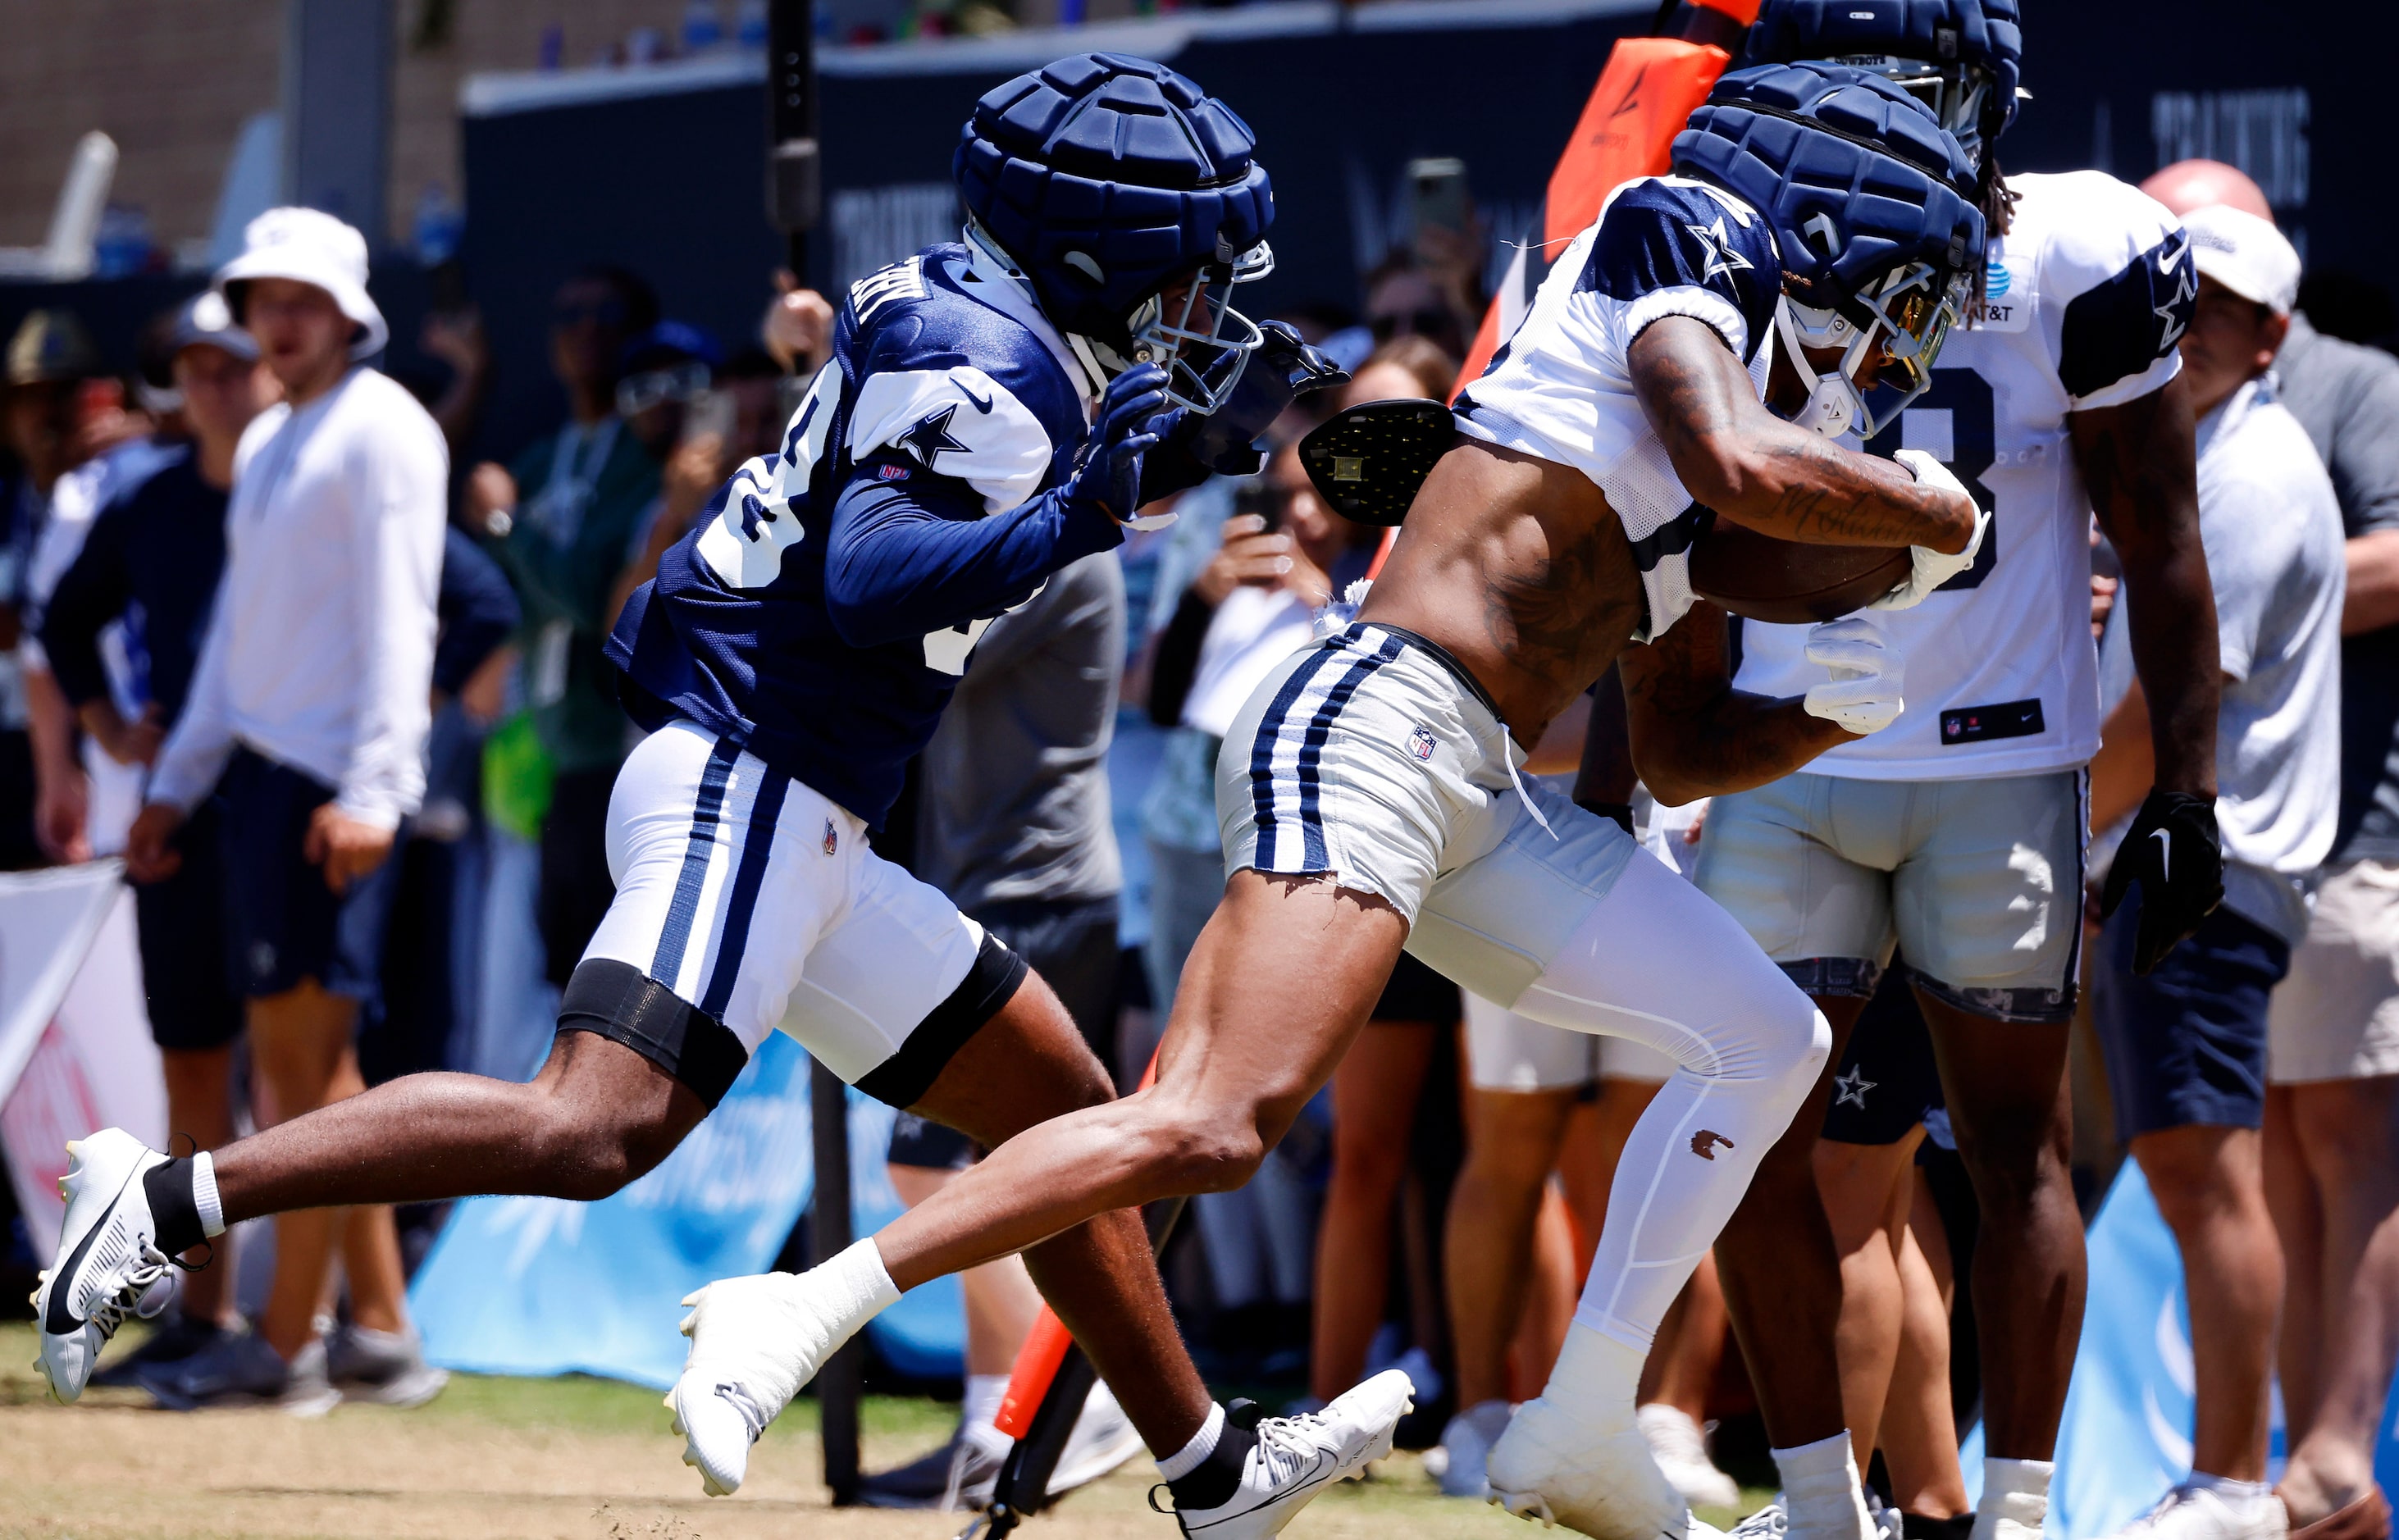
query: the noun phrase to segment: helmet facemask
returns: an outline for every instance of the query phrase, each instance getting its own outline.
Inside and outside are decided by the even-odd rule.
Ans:
[[[1831,305],[1814,305],[1787,291],[1777,304],[1777,327],[1795,370],[1811,398],[1796,421],[1830,438],[1852,430],[1868,439],[1886,429],[1931,385],[1932,366],[1951,329],[1961,322],[1969,296],[1969,274],[1919,261],[1893,269],[1864,294],[1836,297]],[[1841,358],[1833,374],[1819,376],[1803,350],[1840,347]],[[1860,375],[1871,375],[1868,385],[1859,385]]]
[[[1220,260],[1204,263],[1183,281],[1179,294],[1166,290],[1145,299],[1127,319],[1130,357],[1113,357],[1109,348],[1094,347],[1114,372],[1146,362],[1166,369],[1169,378],[1165,394],[1173,404],[1202,414],[1213,413],[1229,397],[1252,354],[1265,339],[1257,325],[1231,306],[1234,286],[1267,277],[1275,265],[1270,249],[1263,240],[1238,256],[1220,247]]]
[[[1984,68],[1959,63],[1943,63],[1886,54],[1840,55],[1831,61],[1877,74],[1926,105],[1959,143],[1971,162],[1979,168],[1984,154],[1983,132],[1986,101],[1995,86],[1991,74]]]

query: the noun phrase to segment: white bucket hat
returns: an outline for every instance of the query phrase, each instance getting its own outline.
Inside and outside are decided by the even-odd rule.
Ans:
[[[2295,249],[2271,223],[2230,206],[2215,205],[2194,209],[2183,217],[2197,271],[2244,299],[2266,306],[2276,315],[2287,317],[2296,302],[2303,265]]]
[[[245,250],[217,273],[214,286],[225,293],[237,318],[242,315],[242,300],[237,286],[254,278],[284,278],[311,285],[328,292],[343,314],[360,329],[348,352],[353,360],[366,358],[384,347],[388,339],[387,324],[367,290],[368,250],[360,232],[323,211],[296,206],[270,209],[251,221],[244,231]]]

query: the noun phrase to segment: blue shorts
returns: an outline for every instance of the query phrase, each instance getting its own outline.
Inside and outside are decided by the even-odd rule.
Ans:
[[[2269,999],[2290,967],[2290,947],[2282,939],[2226,907],[2219,907],[2147,978],[2132,972],[2141,896],[2137,885],[2104,928],[2097,957],[2094,1014],[2111,1084],[2119,1138],[2128,1141],[2141,1134],[2194,1125],[2257,1128],[2262,1125]]]
[[[1929,1030],[1914,993],[1911,972],[1903,966],[1882,972],[1875,992],[1853,1028],[1837,1066],[1822,1131],[1823,1140],[1860,1145],[1893,1145],[1946,1104]]]
[[[230,1044],[244,1027],[243,1000],[229,979],[220,805],[213,796],[197,806],[177,835],[180,867],[170,878],[134,886],[139,947],[152,1036],[162,1050],[207,1050]]]
[[[313,978],[328,991],[356,999],[372,1014],[380,1007],[380,954],[401,863],[390,858],[344,895],[335,895],[303,850],[312,814],[336,793],[305,774],[243,748],[237,749],[220,783],[225,902],[224,924],[231,983],[237,993],[252,999],[280,994]]]

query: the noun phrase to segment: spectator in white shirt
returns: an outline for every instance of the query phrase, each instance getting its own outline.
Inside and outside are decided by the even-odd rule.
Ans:
[[[448,460],[440,428],[402,386],[359,362],[384,346],[386,325],[366,291],[366,243],[357,231],[314,209],[275,209],[251,223],[244,251],[218,274],[218,284],[286,394],[242,436],[228,513],[226,568],[187,704],[161,751],[144,808],[128,838],[129,869],[138,881],[172,872],[176,831],[213,787],[222,798],[226,923],[254,1059],[280,1120],[363,1090],[352,1041],[361,1004],[374,1000],[397,830],[422,800]],[[389,1399],[423,1398],[440,1381],[424,1372],[405,1315],[398,1249],[387,1208],[279,1216],[275,1288],[258,1329],[142,1379],[164,1403],[187,1407],[234,1393],[316,1400],[327,1395],[328,1356],[314,1325],[333,1246],[344,1244],[357,1331],[332,1346],[331,1374],[373,1378]]]
[[[2179,1244],[2187,1275],[2198,1406],[2190,1478],[2122,1534],[2148,1540],[2283,1540],[2286,1511],[2266,1484],[2270,1369],[2284,1274],[2260,1166],[2270,1000],[2308,925],[2307,879],[2332,849],[2339,791],[2339,629],[2344,590],[2343,528],[2332,484],[2299,423],[2277,402],[2270,367],[2286,333],[2301,267],[2296,250],[2265,219],[2221,206],[2193,209],[2184,219],[2200,289],[2181,352],[2195,412],[2200,525],[2217,612],[2223,685],[2217,751],[2224,901],[2146,976],[2135,971],[2136,900],[2127,899],[2108,923],[2095,956],[2094,1013],[2114,1094],[2117,1122]],[[2151,781],[2147,709],[2136,680],[2108,721],[2091,772],[2092,825],[2104,830],[2133,811]],[[2121,604],[2103,652],[2103,679],[2120,675]]]

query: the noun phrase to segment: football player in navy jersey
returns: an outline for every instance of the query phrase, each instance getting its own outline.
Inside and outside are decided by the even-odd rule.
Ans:
[[[1637,848],[1625,829],[1517,776],[1528,744],[1614,661],[1697,682],[1681,709],[1634,720],[1644,776],[1687,797],[1764,780],[1891,719],[1900,706],[1878,650],[1833,625],[1818,647],[1842,672],[1792,699],[1735,695],[1724,682],[1723,614],[1694,600],[1687,561],[1709,515],[1816,544],[1915,547],[1910,576],[1880,602],[1908,606],[1971,564],[1984,520],[1962,487],[1925,455],[1897,465],[1843,449],[1813,428],[1829,414],[1886,419],[1918,390],[1961,305],[1983,230],[1964,155],[1924,106],[1864,71],[1779,67],[1726,77],[1675,142],[1674,175],[1629,182],[1556,263],[1521,329],[1456,408],[1464,440],[1439,460],[1355,622],[1271,673],[1235,720],[1217,769],[1228,889],[1187,963],[1151,1089],[1023,1133],[874,1238],[890,1276],[909,1285],[1006,1253],[1124,1204],[1242,1184],[1361,1029],[1403,947],[1481,996],[1560,1027],[1637,1038],[1678,1062],[1626,1146],[1587,1292],[1545,1395],[1522,1408],[1488,1459],[1494,1500],[1610,1540],[1682,1540],[1693,1524],[1634,1422],[1634,1389],[1657,1324],[1818,1075],[1830,1034],[1820,1014],[1726,914]],[[1835,1397],[1784,1473],[1821,1496],[1800,1530],[1823,1540],[1860,1540],[1867,1526]],[[774,1295],[814,1363],[880,1307],[826,1267],[794,1280],[734,1280]],[[1807,1211],[1771,1247],[1812,1246],[1835,1266],[1821,1212]],[[1778,1360],[1833,1376],[1829,1313],[1810,1355],[1777,1346]],[[1778,317],[1795,308],[1804,353],[1777,348]],[[1743,1341],[1785,1335],[1794,1323],[1751,1317]],[[726,1363],[705,1318],[693,1360]]]
[[[446,1074],[409,1077],[210,1155],[174,1161],[115,1129],[80,1141],[42,1332],[42,1364],[60,1399],[79,1395],[98,1349],[174,1257],[231,1222],[289,1209],[515,1192],[598,1198],[654,1167],[712,1107],[778,1024],[865,1092],[996,1145],[1025,1127],[1111,1096],[1109,1078],[1051,993],[1004,945],[872,849],[872,840],[985,628],[1075,559],[1118,545],[1141,505],[1217,472],[1258,469],[1254,439],[1296,394],[1346,377],[1285,327],[1254,325],[1230,306],[1232,286],[1266,272],[1272,195],[1242,121],[1180,74],[1137,59],[1086,54],[1008,82],[976,105],[954,163],[969,222],[964,236],[858,282],[839,312],[833,348],[776,453],[746,463],[627,606],[609,645],[630,709],[650,731],[615,784],[607,835],[617,896],[563,993],[554,1053],[529,1086]],[[1213,1402],[1176,1336],[1138,1213],[1125,1209],[1027,1241],[1026,1264],[1158,1455],[1184,1523],[1226,1537],[1271,1534],[1329,1481],[1386,1450],[1409,1398],[1405,1376],[1385,1376],[1307,1419],[1232,1418]],[[698,1295],[692,1366],[670,1402],[710,1493],[739,1486],[753,1439],[810,1376],[824,1346],[771,1288],[732,1284]],[[867,1308],[898,1298],[872,1241],[859,1242],[822,1276]]]
[[[2016,115],[2021,42],[2018,0],[1767,0],[1747,42],[1746,61],[1830,60],[1876,72],[1934,107],[1973,159],[1989,236],[1970,326],[1951,339],[1925,393],[1904,412],[1862,427],[1869,450],[1929,449],[1993,519],[1979,561],[1918,608],[1881,619],[1890,645],[1907,659],[1906,708],[1883,733],[1833,749],[1802,772],[1713,804],[1697,879],[1811,996],[1834,1026],[1844,1101],[1821,1086],[1768,1163],[1728,1234],[1811,1198],[1817,1136],[1839,1146],[1826,1196],[1846,1220],[1837,1277],[1810,1256],[1760,1254],[1754,1272],[1727,1262],[1725,1287],[1839,1304],[1845,1414],[1862,1464],[1872,1453],[1900,1343],[1902,1275],[1879,1216],[1912,1175],[1917,1114],[1943,1101],[1996,1245],[1973,1255],[1986,1452],[1972,1540],[2039,1540],[2082,1304],[2084,1236],[2068,1177],[2065,1072],[2079,965],[2088,763],[2099,740],[2098,669],[2088,628],[2093,516],[2121,560],[2137,669],[2149,701],[2158,776],[2118,860],[2142,885],[2138,966],[2146,969],[2196,927],[2224,891],[2215,814],[2218,639],[2198,517],[2191,411],[2176,343],[2190,322],[2198,280],[2184,233],[2164,207],[2101,171],[2001,177],[1993,144]],[[1801,628],[1746,624],[1737,684],[1773,695],[1811,674]],[[1895,954],[1930,1027],[1933,1052],[1875,1035],[1842,1048]],[[1909,1526],[1946,1523],[1937,1509],[1901,1517]]]

